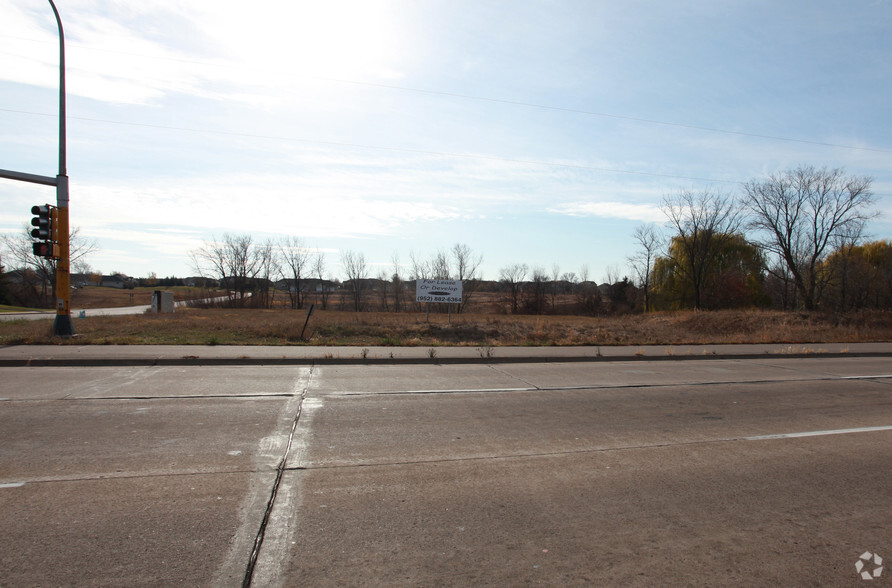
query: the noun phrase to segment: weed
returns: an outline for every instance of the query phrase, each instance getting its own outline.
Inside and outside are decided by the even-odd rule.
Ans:
[[[434,359],[437,357],[437,350],[433,348],[429,348],[427,353],[429,358]]]
[[[361,356],[363,360],[367,359],[370,351],[368,348],[363,348],[361,351]]]
[[[489,359],[494,357],[494,348],[490,346],[483,347],[477,347],[476,350],[481,358]]]

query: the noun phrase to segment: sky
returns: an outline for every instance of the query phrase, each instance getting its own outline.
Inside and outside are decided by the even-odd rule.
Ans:
[[[393,271],[394,259],[407,271],[411,255],[424,260],[461,242],[483,257],[482,276],[497,280],[500,268],[517,263],[604,279],[609,275],[630,275],[627,258],[637,250],[632,231],[641,223],[666,223],[660,208],[663,197],[688,189],[740,194],[743,182],[802,165],[825,166],[872,178],[880,217],[867,227],[871,237],[892,239],[892,0],[767,0],[515,0],[256,0],[250,3],[225,0],[55,0],[65,29],[71,225],[100,246],[86,261],[96,272],[183,277],[196,274],[190,253],[225,234],[250,235],[257,241],[299,236],[309,248],[324,252],[331,275],[342,278],[341,251],[363,252],[372,276]],[[55,177],[58,167],[58,35],[50,4],[43,0],[0,0],[0,168]],[[0,233],[21,233],[34,204],[55,203],[55,188],[0,178]]]

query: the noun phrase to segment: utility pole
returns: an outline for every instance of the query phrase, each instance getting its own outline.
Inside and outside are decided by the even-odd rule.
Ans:
[[[56,261],[56,314],[52,334],[63,337],[75,335],[70,312],[70,244],[69,221],[69,185],[67,173],[66,146],[66,104],[64,34],[60,16],[53,0],[48,0],[54,13],[58,28],[60,48],[59,118],[59,150],[58,173],[56,178],[0,169],[0,178],[12,179],[56,187],[57,203],[56,231],[58,242],[58,257],[53,256]]]

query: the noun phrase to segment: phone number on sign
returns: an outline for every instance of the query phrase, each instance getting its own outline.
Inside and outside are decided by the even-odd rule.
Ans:
[[[423,296],[417,296],[417,302],[430,302],[453,303],[461,303],[462,299],[458,297],[445,297]]]

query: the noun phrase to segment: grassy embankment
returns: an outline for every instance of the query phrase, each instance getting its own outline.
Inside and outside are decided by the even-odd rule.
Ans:
[[[178,309],[175,314],[74,318],[77,337],[64,342],[50,336],[51,320],[0,322],[0,344],[47,344],[52,343],[91,344],[300,345],[415,346],[464,345],[469,346],[540,345],[655,345],[765,343],[839,343],[892,341],[892,312],[857,313],[841,316],[813,313],[762,311],[671,312],[611,317],[543,316],[488,314],[453,314],[449,322],[445,314],[431,314],[429,322],[424,313],[359,313],[340,311],[315,311],[310,320],[304,340],[299,339],[307,311],[236,309]]]

